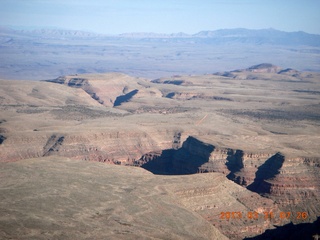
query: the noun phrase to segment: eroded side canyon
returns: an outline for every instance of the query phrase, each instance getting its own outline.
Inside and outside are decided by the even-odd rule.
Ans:
[[[84,75],[61,77],[49,82],[1,81],[0,160],[4,164],[11,162],[19,163],[26,159],[44,159],[67,158],[83,164],[92,161],[126,166],[132,170],[132,166],[143,168],[164,179],[168,178],[181,179],[189,184],[168,184],[167,189],[182,207],[200,216],[232,240],[255,236],[276,225],[280,226],[292,222],[296,224],[316,221],[320,214],[320,195],[319,110],[318,77],[317,73],[285,75],[266,70],[255,73],[254,71],[234,72],[231,77],[216,75],[194,76],[177,76],[152,82],[119,74]],[[256,222],[252,219],[224,220],[219,218],[220,212],[241,212],[256,211],[261,217]],[[263,219],[264,211],[271,211],[278,215],[281,211],[296,213],[305,211],[308,215],[308,219],[286,218]]]

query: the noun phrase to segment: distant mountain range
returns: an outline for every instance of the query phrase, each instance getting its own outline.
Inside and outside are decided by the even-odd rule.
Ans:
[[[258,63],[269,62],[285,68],[291,68],[301,71],[320,71],[319,61],[320,57],[320,35],[310,34],[303,32],[285,32],[273,29],[252,30],[240,28],[236,29],[224,29],[213,31],[202,31],[195,34],[177,33],[170,34],[148,33],[126,33],[115,35],[100,34],[89,32],[73,30],[54,29],[50,28],[46,29],[10,28],[0,26],[0,78],[11,79],[50,79],[62,75],[88,73],[120,72],[135,76],[143,77],[151,79],[167,76],[186,74],[202,74],[229,71],[235,69],[241,69]],[[231,72],[232,76],[238,73]]]
[[[170,39],[191,40],[199,42],[216,43],[236,42],[240,43],[257,44],[291,45],[295,45],[320,46],[320,35],[306,33],[302,31],[296,32],[286,32],[273,29],[252,30],[250,29],[239,28],[235,29],[224,29],[212,31],[202,31],[198,33],[190,35],[185,33],[169,34],[140,33],[129,33],[118,35],[121,37],[129,38],[146,39]]]
[[[106,38],[111,38],[134,39],[142,41],[155,41],[159,40],[164,41],[180,41],[189,42],[212,43],[218,44],[225,43],[236,43],[259,44],[282,45],[302,45],[320,47],[320,35],[307,33],[302,31],[296,32],[290,32],[280,31],[272,28],[268,29],[254,30],[242,28],[230,29],[223,29],[212,31],[202,31],[195,34],[177,33],[168,34],[150,33],[125,33],[117,35],[107,35],[75,30],[49,29],[23,30],[17,30],[5,27],[0,27],[0,37],[16,35],[40,38],[97,38],[101,39]]]
[[[73,37],[101,37],[106,35],[103,35],[91,32],[82,31],[74,30],[54,29],[25,29],[15,29],[7,27],[0,27],[0,35],[2,36],[6,35],[29,36],[37,37],[50,38]]]

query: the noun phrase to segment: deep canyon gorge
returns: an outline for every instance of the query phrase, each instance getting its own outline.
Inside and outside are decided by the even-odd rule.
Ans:
[[[165,233],[157,230],[152,236],[153,227],[158,224],[172,234],[169,238],[194,239],[240,239],[257,237],[269,229],[291,226],[292,231],[300,226],[309,227],[311,233],[319,225],[320,207],[320,96],[319,73],[298,71],[267,64],[259,64],[246,69],[203,75],[176,75],[169,78],[159,78],[152,81],[119,73],[70,75],[43,81],[25,81],[1,80],[0,97],[0,154],[2,185],[3,212],[16,217],[9,218],[1,217],[0,221],[8,226],[20,216],[21,226],[16,234],[10,227],[0,231],[0,237],[14,236],[20,232],[32,238],[41,232],[37,224],[29,225],[24,222],[28,220],[21,204],[32,206],[25,200],[33,197],[23,189],[31,189],[45,201],[54,201],[47,206],[58,214],[50,220],[45,218],[43,224],[47,226],[43,237],[61,236],[58,230],[50,229],[50,221],[58,226],[63,225],[72,232],[71,237],[85,237],[87,233],[75,231],[82,220],[94,219],[93,223],[86,223],[84,229],[99,226],[98,219],[107,224],[112,236],[103,235],[109,238],[146,236],[163,238]],[[90,189],[97,186],[97,192],[85,193],[93,196],[103,190],[113,192],[109,200],[99,194],[93,201],[95,208],[88,208],[80,199],[90,198],[79,190],[82,183]],[[86,210],[77,216],[77,209],[64,209],[61,197],[74,201]],[[221,212],[243,212],[242,219],[221,219]],[[60,188],[49,184],[51,179],[65,179],[61,184],[62,195],[58,194]],[[32,215],[32,221],[38,221],[46,212],[45,207]],[[177,231],[170,225],[160,213],[167,214],[168,219],[177,225]],[[258,219],[246,218],[249,212],[259,214]],[[15,191],[24,196],[20,202],[14,198]],[[272,212],[276,217],[264,218],[264,212]],[[290,218],[280,218],[281,212],[291,213]],[[57,194],[54,198],[45,190],[45,186]],[[69,216],[65,223],[59,211]],[[307,218],[297,217],[297,213],[307,213]],[[24,186],[22,179],[26,180],[29,186]],[[13,193],[5,192],[10,188],[14,189]],[[141,225],[134,224],[136,218]]]

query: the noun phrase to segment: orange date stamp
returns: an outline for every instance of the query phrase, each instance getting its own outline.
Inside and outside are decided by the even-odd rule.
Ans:
[[[280,219],[290,219],[307,220],[308,218],[308,213],[306,212],[294,212],[296,213],[288,212],[281,212],[277,214],[276,214],[272,212],[264,212],[260,214],[254,211],[250,211],[246,213],[240,212],[220,212],[220,214],[219,218],[222,219],[226,220],[243,219],[257,220],[262,218],[265,220],[277,218]]]

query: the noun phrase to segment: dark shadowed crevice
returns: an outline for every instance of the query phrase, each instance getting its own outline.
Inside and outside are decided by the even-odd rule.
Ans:
[[[275,239],[288,239],[292,240],[311,239],[317,239],[316,237],[317,235],[319,240],[320,238],[320,217],[318,217],[316,221],[312,223],[303,223],[295,225],[292,223],[287,224],[283,226],[276,226],[276,228],[267,230],[262,234],[261,235],[250,238],[245,238],[245,240],[254,240]]]
[[[79,88],[81,88],[87,85],[89,85],[88,80],[84,78],[74,78],[70,79],[67,85],[70,87]]]
[[[199,156],[193,154],[181,148],[177,150],[171,149],[163,150],[159,156],[155,157],[151,160],[140,166],[141,167],[155,174],[162,175],[180,175],[195,174],[199,172],[199,168],[204,164],[210,159]]]
[[[172,98],[177,94],[175,92],[171,92],[169,93],[164,97],[168,98]]]
[[[195,138],[190,136],[187,140],[183,142],[182,147],[175,149],[168,149],[164,150],[159,153],[149,153],[143,156],[138,162],[142,162],[141,167],[155,174],[164,175],[179,175],[194,174],[198,173],[201,166],[209,161],[210,153],[216,148],[212,145],[202,142]]]
[[[52,135],[48,140],[46,144],[43,149],[43,156],[48,156],[54,154],[56,152],[58,152],[64,140],[64,136],[62,136]]]
[[[104,103],[104,101],[100,99],[100,97],[95,93],[86,92],[91,96],[91,97],[99,103],[103,105]]]
[[[211,159],[211,153],[215,150],[215,146],[201,141],[191,136],[188,137],[183,143],[181,147],[179,147],[180,134],[175,134],[173,140],[172,148],[156,152],[151,152],[144,155],[134,163],[135,166],[139,166],[155,174],[164,175],[182,175],[211,172],[215,170],[209,170],[204,166],[212,164],[216,161],[220,161],[225,162],[225,165],[229,171],[226,177],[241,186],[245,187],[249,190],[262,195],[271,193],[272,188],[272,184],[270,181],[278,175],[285,159],[281,153],[277,153],[265,161],[257,170],[253,182],[248,183],[246,178],[242,175],[245,170],[244,161],[244,152],[240,150],[227,149],[226,156],[223,156],[222,159]]]
[[[235,151],[231,149],[228,152],[227,160],[226,165],[228,169],[230,172],[227,176],[227,178],[237,183],[238,184],[243,185],[246,183],[243,183],[241,179],[236,176],[236,173],[240,172],[244,167],[243,161],[243,157],[244,153],[242,150],[237,150]]]
[[[180,85],[186,82],[183,80],[167,80],[162,83],[167,84]]]
[[[283,155],[279,153],[277,153],[270,158],[264,163],[259,167],[256,173],[256,176],[253,183],[248,186],[247,189],[259,193],[259,194],[270,193],[271,188],[271,184],[266,181],[269,180],[273,178],[281,172],[279,171],[283,164],[284,160],[285,160]]]
[[[192,82],[180,79],[170,79],[166,80],[156,79],[151,81],[152,83],[163,84],[170,84],[179,86],[180,85],[189,86],[194,84]]]
[[[0,144],[2,144],[6,139],[6,137],[2,135],[0,135]]]
[[[153,155],[151,154],[142,156],[141,161],[142,159],[146,161],[148,161],[142,165],[140,166],[143,168],[153,173],[153,174],[162,175],[171,175],[175,174],[175,172],[173,168],[173,157],[176,151],[177,150],[171,149],[166,149],[168,150],[163,150],[159,155],[155,154]]]
[[[116,107],[121,105],[122,103],[130,101],[131,98],[138,93],[138,90],[136,89],[124,95],[118,96],[115,101],[113,107]]]

